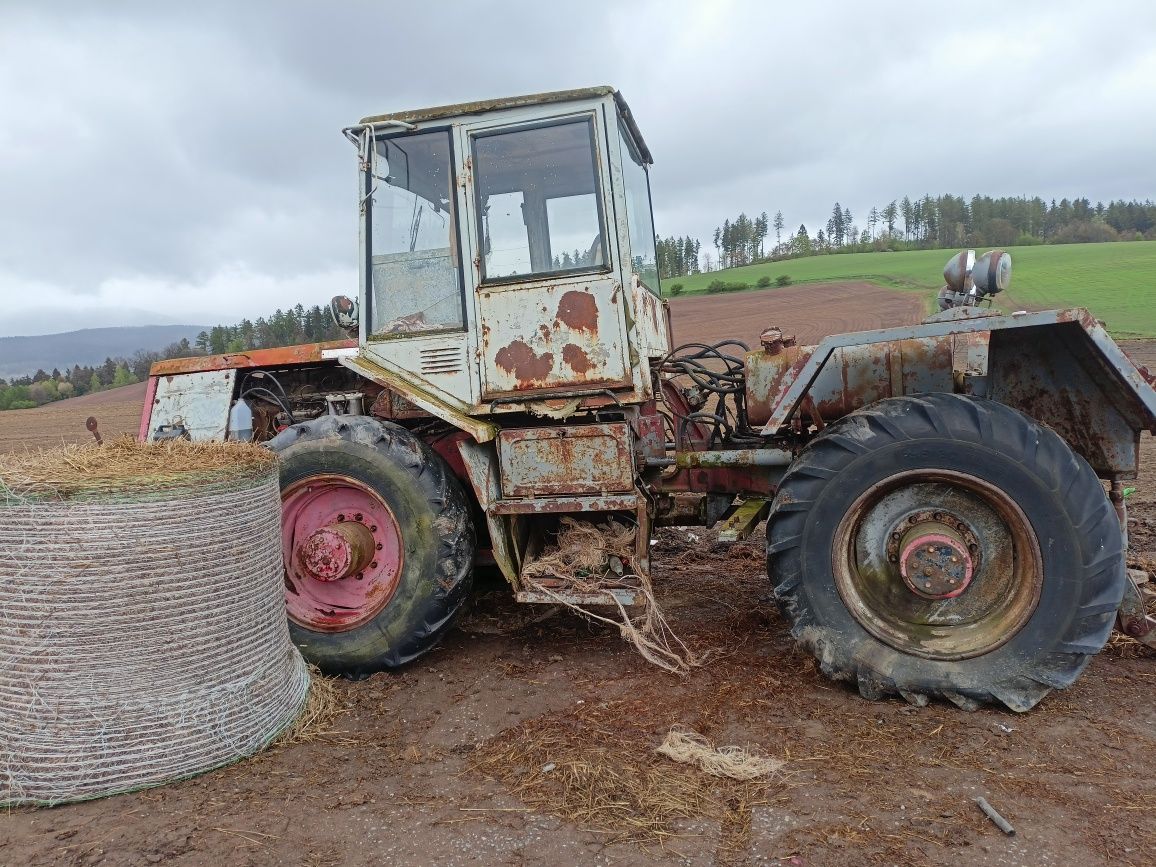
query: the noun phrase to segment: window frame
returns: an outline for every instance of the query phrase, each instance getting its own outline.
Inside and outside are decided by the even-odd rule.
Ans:
[[[464,333],[470,330],[469,310],[465,282],[465,264],[460,213],[462,209],[457,182],[457,144],[453,125],[444,124],[438,126],[374,134],[372,146],[376,149],[378,142],[387,140],[409,138],[432,133],[442,133],[447,137],[449,161],[449,199],[452,203],[451,224],[451,241],[456,250],[457,278],[461,312],[461,325],[392,334],[374,334],[373,329],[377,312],[373,296],[373,216],[374,204],[372,197],[374,179],[369,164],[361,172],[363,180],[362,189],[365,205],[363,214],[365,243],[365,299],[363,306],[366,340],[380,341]]]
[[[479,284],[489,286],[538,281],[554,278],[585,274],[606,274],[613,270],[613,247],[608,236],[600,149],[598,145],[598,127],[596,114],[592,111],[584,111],[580,113],[486,128],[469,133],[469,146],[473,184],[472,194],[473,202],[472,211],[476,226],[475,240],[479,264]],[[479,160],[477,150],[478,139],[537,129],[576,124],[585,124],[589,133],[589,141],[599,233],[603,249],[603,264],[533,272],[509,276],[489,276],[486,271],[485,240],[485,226],[480,185],[478,181]]]
[[[656,234],[652,196],[652,190],[649,177],[649,167],[625,120],[620,112],[615,112],[620,142],[624,143],[629,152],[621,154],[622,194],[623,206],[626,212],[627,237],[632,255],[626,263],[629,273],[634,277],[633,264],[633,242],[630,236],[631,215],[627,191],[628,184],[626,174],[628,170],[627,160],[641,168],[646,182],[646,205],[649,215],[652,235]],[[639,283],[654,296],[661,298],[662,277],[658,266],[657,247],[657,237],[651,237],[651,244],[654,251],[654,270],[656,285],[653,289],[639,278]]]

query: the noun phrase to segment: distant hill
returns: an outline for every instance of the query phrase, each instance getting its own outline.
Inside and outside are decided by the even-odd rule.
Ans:
[[[75,365],[97,365],[109,357],[130,357],[138,350],[158,351],[183,338],[193,341],[200,332],[208,330],[209,326],[189,325],[159,325],[155,326],[116,327],[85,329],[49,335],[0,337],[0,377],[8,379],[34,374],[38,368],[51,372],[54,366],[62,371]]]

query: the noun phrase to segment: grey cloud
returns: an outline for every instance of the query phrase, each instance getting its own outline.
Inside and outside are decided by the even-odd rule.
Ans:
[[[782,210],[789,226],[821,224],[837,198],[861,221],[869,207],[899,196],[938,192],[1146,197],[1156,186],[1153,163],[1156,6],[1147,2],[799,4],[750,2],[644,3],[295,3],[9,3],[0,8],[0,293],[12,323],[49,330],[65,305],[103,304],[102,316],[212,321],[262,313],[282,280],[286,305],[317,302],[340,288],[327,285],[353,266],[356,238],[354,154],[338,130],[366,113],[484,97],[601,83],[618,85],[630,101],[656,158],[654,195],[660,234],[696,234],[707,243],[714,226],[739,211]],[[25,300],[30,286],[43,287],[44,310]],[[151,296],[124,299],[124,285],[138,285]]]

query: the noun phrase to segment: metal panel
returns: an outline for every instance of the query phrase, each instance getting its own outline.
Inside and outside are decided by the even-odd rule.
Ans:
[[[481,289],[478,298],[481,326],[482,363],[485,399],[568,386],[581,389],[596,385],[629,385],[631,381],[625,358],[625,321],[621,288],[614,279],[602,278],[576,283],[522,284]]]
[[[183,424],[193,441],[225,440],[227,432],[228,419],[237,371],[231,369],[220,371],[208,371],[158,377],[150,420],[149,440],[159,425]]]
[[[573,426],[503,430],[498,435],[502,490],[505,497],[620,493],[634,490],[634,472],[629,427],[624,422]]]
[[[519,564],[520,554],[514,539],[512,519],[491,515],[490,506],[501,497],[495,450],[491,443],[482,444],[465,440],[457,444],[471,484],[485,515],[495,561],[506,579],[515,588],[519,588]]]
[[[1144,419],[1143,427],[1156,428],[1156,392],[1087,310],[1083,307],[1034,313],[954,319],[934,318],[922,324],[831,336],[822,341],[809,356],[783,377],[781,390],[771,398],[772,411],[761,433],[771,436],[782,427],[798,407],[819,373],[838,348],[882,342],[945,337],[954,334],[964,334],[1070,323],[1082,329],[1097,351],[1094,355],[1107,380],[1114,382],[1137,416]]]
[[[357,342],[352,339],[319,343],[301,344],[293,346],[250,350],[241,352],[163,360],[153,364],[150,370],[150,376],[158,376],[234,368],[275,367],[302,364],[313,364],[334,358],[337,352],[356,348]]]
[[[1045,424],[1057,433],[1103,477],[1115,475],[1134,476],[1138,468],[1139,431],[1144,427],[1144,420],[1132,407],[1128,396],[1097,362],[1095,348],[1075,323],[1051,327],[1043,326],[992,333],[989,345],[988,393],[991,398],[1012,407]]]

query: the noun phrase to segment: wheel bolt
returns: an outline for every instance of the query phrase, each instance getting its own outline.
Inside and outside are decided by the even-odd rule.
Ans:
[[[379,530],[378,529],[377,525],[371,525],[370,527],[370,531],[374,533],[375,533]]]
[[[339,513],[337,517],[338,522],[344,522],[345,520],[345,516],[343,513]]]
[[[375,548],[377,550],[382,550],[383,546],[382,543],[376,543]]]
[[[355,520],[360,522],[363,518],[363,516],[361,513],[357,513],[354,517]]]
[[[371,562],[370,567],[371,568],[376,568],[378,567],[378,563],[376,560]]]

